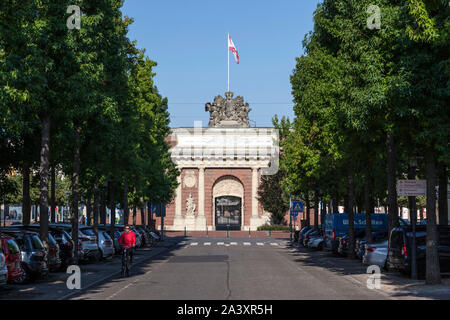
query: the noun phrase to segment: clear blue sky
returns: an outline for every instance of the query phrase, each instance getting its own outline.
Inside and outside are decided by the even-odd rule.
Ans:
[[[169,109],[172,127],[192,127],[195,121],[203,121],[203,126],[207,126],[210,117],[204,110],[204,103],[212,101],[217,94],[224,95],[227,89],[227,33],[228,31],[239,52],[240,64],[236,64],[230,51],[231,89],[236,95],[242,95],[251,108],[250,117],[258,127],[271,126],[271,120],[274,115],[293,117],[291,88],[289,79],[295,66],[295,58],[304,53],[301,43],[306,33],[313,29],[312,16],[319,0],[228,0],[224,1],[212,0],[126,0],[122,12],[136,20],[130,27],[129,39],[138,40],[138,47],[145,48],[148,56],[157,63],[155,80],[161,94],[169,99]]]

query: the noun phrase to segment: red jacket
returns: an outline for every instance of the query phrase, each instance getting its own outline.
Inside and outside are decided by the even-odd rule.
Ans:
[[[123,232],[120,237],[119,239],[119,243],[122,247],[127,248],[134,247],[136,244],[136,236],[134,232],[132,231],[127,232]]]

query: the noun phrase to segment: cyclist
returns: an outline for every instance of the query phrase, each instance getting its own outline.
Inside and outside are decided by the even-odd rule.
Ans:
[[[136,236],[134,232],[131,229],[129,225],[125,225],[125,232],[122,233],[119,239],[119,245],[120,243],[122,249],[128,249],[128,251],[130,259],[130,265],[132,262],[133,258],[134,248],[136,244]]]

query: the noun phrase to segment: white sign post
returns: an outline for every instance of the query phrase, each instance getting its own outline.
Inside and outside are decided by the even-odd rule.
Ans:
[[[400,196],[426,196],[426,180],[398,180],[397,183],[397,195]]]

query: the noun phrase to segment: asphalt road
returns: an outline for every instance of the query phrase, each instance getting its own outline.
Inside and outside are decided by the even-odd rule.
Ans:
[[[81,292],[71,299],[132,300],[155,300],[164,299],[173,300],[177,299],[184,300],[235,300],[243,299],[274,300],[283,299],[292,300],[315,299],[387,299],[391,297],[380,290],[368,289],[366,283],[349,274],[337,272],[328,266],[298,256],[298,250],[290,248],[285,240],[267,239],[209,239],[201,238],[179,243],[175,248],[154,258],[150,261],[134,266],[130,278],[115,278]]]

